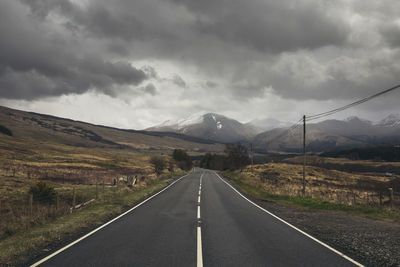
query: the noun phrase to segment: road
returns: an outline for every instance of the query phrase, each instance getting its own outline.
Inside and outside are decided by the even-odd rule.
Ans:
[[[196,168],[194,172],[179,180],[164,191],[128,213],[82,240],[42,262],[39,266],[232,266],[355,266],[352,262],[269,214],[244,198],[213,172]]]

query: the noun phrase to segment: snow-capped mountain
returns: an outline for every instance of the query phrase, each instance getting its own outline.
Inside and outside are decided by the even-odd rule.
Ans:
[[[400,125],[400,114],[392,114],[388,116],[375,124],[378,126],[389,127],[399,127]]]
[[[260,150],[275,151],[300,151],[302,147],[302,127],[298,127],[288,133],[287,129],[293,124],[271,119],[254,120],[248,123],[244,124],[225,116],[213,113],[206,114],[196,114],[184,119],[173,121],[167,121],[157,126],[145,129],[149,131],[168,132],[179,133],[204,139],[226,143],[241,141],[245,141],[252,142],[256,148]],[[307,144],[309,151],[325,151],[338,148],[349,147],[357,147],[369,145],[396,142],[400,142],[400,115],[396,115],[392,114],[378,122],[373,122],[353,116],[343,120],[330,119],[316,123],[309,123],[307,126]]]
[[[400,141],[400,115],[391,115],[380,121],[375,123],[370,121],[356,117],[350,117],[344,120],[337,120],[331,119],[316,123],[309,123],[307,126],[307,150],[316,152],[325,151],[339,148],[358,147],[371,145],[395,143]],[[271,151],[271,150],[280,151],[293,151],[300,152],[302,149],[302,127],[298,127],[290,132],[287,127],[275,129],[258,134],[253,140],[256,148]]]
[[[203,115],[196,114],[184,119],[176,121],[167,121],[157,126],[146,129],[148,131],[175,132],[210,140],[227,143],[248,140],[255,136],[258,133],[254,127],[243,124],[238,121],[216,113],[201,114]]]

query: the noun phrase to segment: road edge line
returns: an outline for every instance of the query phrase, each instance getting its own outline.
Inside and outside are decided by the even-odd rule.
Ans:
[[[360,267],[364,267],[364,265],[358,262],[341,252],[335,249],[322,241],[321,241],[291,224],[282,219],[281,218],[262,207],[250,200],[230,184],[222,178],[220,177],[218,173],[214,172],[215,175],[230,187],[238,194],[247,201],[263,211],[292,228],[297,231],[301,233],[314,241],[327,248],[337,254],[356,265]]]
[[[114,218],[98,227],[90,232],[72,242],[49,255],[42,259],[29,266],[31,267],[35,267],[43,263],[72,246],[76,244],[86,238],[92,235],[103,228],[110,224],[129,213],[132,211],[163,192],[179,181],[185,177],[189,175],[190,174],[187,174],[179,178],[158,192],[152,195],[141,202],[130,209]]]

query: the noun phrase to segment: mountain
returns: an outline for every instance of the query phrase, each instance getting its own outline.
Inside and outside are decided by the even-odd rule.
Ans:
[[[223,151],[224,145],[200,138],[177,133],[168,133],[128,130],[98,125],[37,113],[21,111],[0,106],[0,154],[2,149],[14,149],[17,145],[22,147],[26,144],[44,144],[53,146],[60,144],[75,147],[93,147],[115,149],[132,149],[136,151],[157,150],[164,151],[179,148],[189,151],[212,152],[218,152]]]
[[[345,120],[328,120],[317,123],[313,123],[307,124],[306,130],[307,130],[306,140],[307,150],[317,152],[326,151],[336,149],[355,147],[363,147],[371,145],[388,144],[400,141],[400,129],[399,116],[391,115],[379,122],[374,123],[370,121],[361,119],[357,117],[351,117]],[[300,124],[299,127],[289,131],[287,127],[275,129],[258,134],[253,140],[254,147],[261,151],[275,151],[298,152],[302,151],[302,142],[303,128]]]
[[[284,122],[274,119],[270,118],[266,118],[264,119],[256,119],[246,123],[247,126],[251,126],[255,128],[260,132],[268,131],[277,128],[281,128],[288,127],[292,125],[292,123],[288,122]]]
[[[146,131],[169,132],[179,133],[200,138],[220,142],[229,143],[252,139],[258,132],[255,127],[243,124],[238,121],[216,113],[208,113],[200,115],[197,114],[181,120],[175,121],[167,121],[157,126],[146,129]]]
[[[392,114],[388,116],[375,124],[378,126],[387,127],[396,127],[400,126],[400,114]]]

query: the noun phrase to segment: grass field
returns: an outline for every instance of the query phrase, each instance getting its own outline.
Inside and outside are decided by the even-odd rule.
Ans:
[[[309,209],[336,210],[348,212],[356,214],[369,216],[378,219],[387,219],[394,220],[400,223],[400,200],[398,196],[394,198],[393,208],[389,209],[388,201],[389,197],[385,189],[393,183],[393,180],[398,178],[370,175],[356,174],[333,170],[329,170],[318,167],[307,167],[307,172],[306,197],[301,197],[302,185],[302,166],[298,165],[279,163],[271,163],[267,164],[256,165],[252,168],[245,168],[243,172],[235,171],[226,171],[222,173],[229,178],[246,193],[258,199],[277,202]],[[383,190],[381,200],[379,196],[379,190]]]
[[[0,265],[9,264],[20,264],[45,247],[63,240],[101,223],[105,220],[121,212],[143,198],[159,190],[167,184],[168,179],[183,173],[181,169],[169,170],[165,169],[160,178],[155,174],[153,166],[149,163],[152,155],[162,155],[161,150],[143,152],[129,148],[117,148],[109,146],[77,145],[39,138],[35,141],[31,139],[18,138],[0,134]],[[54,190],[56,198],[48,199],[33,199],[31,203],[29,190],[39,182],[43,182]],[[90,204],[71,213],[72,206],[83,203],[92,200]],[[163,154],[168,167],[174,166],[172,159]],[[136,182],[134,186],[129,186],[135,178]]]
[[[16,265],[21,264],[36,255],[43,253],[43,249],[47,250],[78,234],[83,233],[96,226],[101,224],[106,220],[119,214],[141,200],[165,187],[171,178],[180,176],[184,174],[183,172],[177,172],[175,173],[169,173],[150,181],[144,186],[140,186],[134,190],[127,190],[127,188],[121,186],[106,195],[105,200],[101,199],[94,202],[86,207],[71,213],[66,213],[61,216],[51,218],[39,224],[39,223],[25,229],[21,229],[10,236],[0,239],[0,264]],[[87,194],[93,194],[93,187],[80,188]]]

